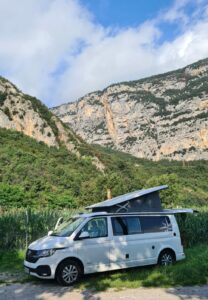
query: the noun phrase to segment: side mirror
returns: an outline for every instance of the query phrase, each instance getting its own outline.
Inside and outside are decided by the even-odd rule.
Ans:
[[[86,231],[82,231],[84,232],[81,232],[80,236],[79,234],[79,239],[85,239],[90,237],[89,233]]]
[[[50,236],[53,232],[51,229],[48,233],[48,236]]]

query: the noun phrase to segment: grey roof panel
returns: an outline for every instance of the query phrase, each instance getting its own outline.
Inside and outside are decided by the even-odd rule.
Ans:
[[[169,188],[168,187],[167,185],[164,185],[155,187],[152,188],[139,190],[115,197],[111,199],[91,205],[85,208],[91,209],[93,208],[104,207],[108,207],[116,205],[129,200],[141,197],[142,196],[149,194],[165,189]]]
[[[188,213],[192,214],[197,211],[192,210],[194,209],[186,208],[182,208],[180,209],[165,209],[160,212],[151,211],[145,212],[135,212],[127,213],[129,212],[123,213],[111,213],[103,212],[85,213],[76,215],[73,217],[89,217],[106,216],[135,216],[133,215],[146,216],[156,215],[158,216],[163,215],[167,215],[184,214],[188,214]]]

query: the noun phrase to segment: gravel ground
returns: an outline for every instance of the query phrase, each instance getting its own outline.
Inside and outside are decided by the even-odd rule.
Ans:
[[[0,287],[0,300],[32,300],[36,299],[41,300],[70,300],[68,299],[77,300],[83,299],[86,300],[122,300],[126,299],[131,300],[189,300],[208,300],[208,285],[204,286],[185,287],[165,289],[161,288],[149,288],[127,289],[121,291],[117,291],[109,290],[105,292],[92,292],[89,290],[75,290],[71,288],[67,287],[61,287],[54,283],[42,283],[38,284],[30,283],[19,284],[21,283],[1,284]]]

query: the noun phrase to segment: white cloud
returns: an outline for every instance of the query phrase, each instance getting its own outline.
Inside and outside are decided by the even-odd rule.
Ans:
[[[0,69],[25,90],[37,96],[45,98],[50,97],[50,88],[53,88],[56,83],[56,78],[51,75],[56,69],[62,61],[66,60],[69,64],[73,58],[73,54],[78,44],[83,41],[86,43],[94,43],[99,36],[102,36],[102,28],[93,24],[90,14],[75,1],[69,0],[22,0],[20,1],[10,0],[0,2]]]
[[[4,1],[0,0],[0,70],[25,91],[45,100],[49,106],[56,105],[68,101],[72,101],[89,92],[104,88],[111,83],[136,79],[180,67],[197,60],[208,56],[208,17],[206,12],[203,17],[192,20],[186,14],[184,9],[189,0],[175,1],[174,5],[162,15],[156,16],[154,20],[145,23],[136,28],[115,29],[111,28],[105,28],[93,22],[93,16],[75,0],[23,0],[19,1],[11,0]],[[180,35],[170,42],[158,42],[163,33],[160,28],[160,22],[180,22],[183,30]],[[201,7],[203,0],[198,0],[197,8]]]
[[[163,16],[163,20],[171,22],[173,22],[177,20],[180,20],[182,23],[187,24],[188,22],[188,17],[183,10],[186,5],[190,2],[192,2],[189,0],[175,0],[175,1],[172,7],[165,12]]]

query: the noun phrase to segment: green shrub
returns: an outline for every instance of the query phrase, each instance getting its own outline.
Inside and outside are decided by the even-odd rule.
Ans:
[[[5,100],[6,100],[7,94],[0,91],[0,106],[2,106],[3,105]]]
[[[83,209],[73,208],[73,204],[71,209],[65,209],[63,206],[62,210],[54,209],[32,209],[16,209],[2,210],[0,214],[0,249],[24,249],[27,245],[29,243],[47,234],[48,231],[53,229],[59,217],[64,217],[64,220],[66,220],[78,211],[83,211]],[[196,214],[178,215],[177,218],[181,234],[182,242],[185,247],[190,247],[201,244],[208,240],[208,208],[204,208]],[[116,191],[116,187],[118,183],[118,179],[115,175],[108,179],[112,183],[110,187],[114,187],[114,191]],[[68,201],[68,196],[65,200]]]
[[[26,206],[35,208],[44,207],[53,208],[64,207],[69,208],[78,207],[105,200],[108,187],[112,189],[112,195],[115,196],[146,187],[163,184],[169,184],[170,186],[168,198],[164,198],[164,202],[168,207],[179,205],[195,206],[206,205],[208,202],[208,188],[206,179],[208,170],[208,161],[196,161],[184,163],[175,161],[164,161],[155,162],[136,158],[130,155],[95,145],[80,144],[80,152],[83,157],[79,158],[74,154],[70,153],[63,147],[58,148],[48,146],[44,144],[15,131],[0,129],[0,182],[1,204],[4,207],[13,207]],[[92,157],[96,156],[105,166],[105,172],[99,171],[92,163]],[[15,194],[16,189],[18,189],[17,194],[22,193],[22,201],[17,201]],[[10,192],[10,199],[7,203],[7,188]],[[176,178],[175,183],[172,179]]]
[[[0,217],[0,237],[1,235],[0,244],[0,249],[23,249],[28,246],[28,244],[37,239],[47,234],[48,231],[53,229],[59,217],[62,216],[68,219],[74,211],[43,210],[35,211],[29,210],[10,210],[5,212],[1,212]]]
[[[4,107],[3,112],[6,114],[10,121],[12,121],[12,116],[10,111],[8,107]]]

